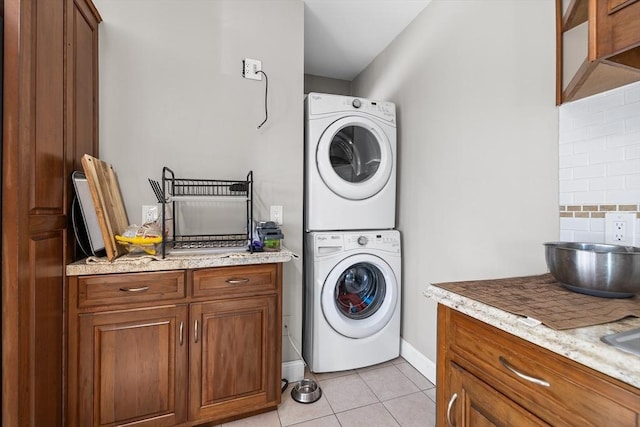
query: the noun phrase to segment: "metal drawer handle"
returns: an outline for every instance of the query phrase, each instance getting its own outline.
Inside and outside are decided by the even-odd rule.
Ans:
[[[124,287],[120,288],[120,291],[127,292],[144,292],[150,289],[149,288],[148,286],[144,286],[142,287],[135,288],[129,287]]]
[[[528,381],[545,387],[549,387],[550,383],[546,380],[530,376],[519,371],[509,364],[506,359],[500,355],[499,360],[503,366],[508,370],[520,378]]]
[[[194,331],[194,338],[196,344],[198,341],[198,320],[195,320]]]
[[[455,392],[451,397],[447,407],[447,414],[446,414],[449,427],[455,427],[451,420],[451,412],[453,405],[457,399],[458,395]]]
[[[233,285],[238,284],[247,283],[251,280],[247,278],[243,278],[241,279],[228,279],[225,281],[229,284]]]
[[[181,321],[180,323],[179,330],[179,343],[181,347],[183,344],[183,338],[184,322]]]

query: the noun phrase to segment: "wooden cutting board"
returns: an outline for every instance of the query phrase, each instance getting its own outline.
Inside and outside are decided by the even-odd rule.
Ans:
[[[121,235],[125,230],[129,224],[120,189],[114,169],[111,165],[89,155],[84,155],[81,161],[95,207],[98,220],[104,241],[107,258],[111,261],[127,252],[123,245],[116,244],[115,235]]]

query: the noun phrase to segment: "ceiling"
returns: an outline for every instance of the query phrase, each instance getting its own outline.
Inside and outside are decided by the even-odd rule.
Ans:
[[[305,74],[327,77],[351,81],[424,9],[431,0],[304,0],[304,30]]]

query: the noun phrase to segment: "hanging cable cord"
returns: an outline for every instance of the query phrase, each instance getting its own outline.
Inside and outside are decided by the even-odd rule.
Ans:
[[[304,365],[304,366],[308,366],[301,353],[294,342],[292,337],[290,333],[289,327],[286,327],[287,337],[292,347]],[[283,377],[282,382],[281,393],[285,393],[284,392],[287,388],[289,384],[289,381]]]
[[[255,73],[261,73],[264,75],[265,79],[265,106],[264,104],[265,111],[265,118],[262,123],[260,123],[257,127],[257,129],[259,129],[267,122],[268,118],[268,110],[267,106],[268,94],[268,78],[267,74],[263,71],[259,70]]]

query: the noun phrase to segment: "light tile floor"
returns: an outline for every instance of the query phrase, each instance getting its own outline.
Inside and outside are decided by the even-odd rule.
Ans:
[[[222,427],[366,427],[435,427],[435,386],[401,357],[392,361],[366,368],[332,373],[313,374],[307,371],[304,377],[314,379],[321,387],[323,394],[317,402],[310,404],[301,404],[291,398],[292,383],[282,396],[282,401],[277,410],[225,424]]]

